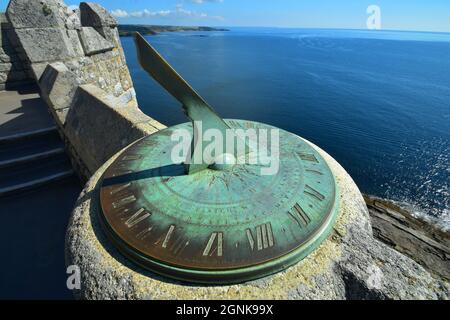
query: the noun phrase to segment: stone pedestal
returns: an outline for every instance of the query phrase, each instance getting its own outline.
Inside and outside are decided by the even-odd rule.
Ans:
[[[112,245],[102,230],[98,220],[99,196],[99,179],[108,166],[123,150],[106,162],[92,177],[79,197],[68,227],[66,242],[66,251],[67,265],[78,265],[81,272],[81,289],[74,293],[78,298],[89,299],[432,299],[445,298],[445,292],[440,282],[431,277],[429,273],[413,261],[374,239],[367,209],[362,196],[354,182],[341,166],[325,152],[316,147],[326,160],[337,179],[341,201],[340,214],[332,233],[320,246],[305,259],[289,269],[269,277],[237,285],[223,286],[209,286],[181,283],[158,276],[137,266],[122,256]]]

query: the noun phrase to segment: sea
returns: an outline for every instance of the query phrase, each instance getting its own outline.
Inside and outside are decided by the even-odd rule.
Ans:
[[[442,33],[358,30],[256,28],[230,28],[223,32],[186,32],[164,33],[146,38],[215,109],[222,117],[252,120],[271,124],[299,135],[318,145],[332,156],[347,170],[363,193],[391,199],[409,208],[416,214],[437,223],[445,229],[450,228],[450,33]],[[148,115],[169,126],[188,121],[179,104],[140,68],[137,61],[134,43],[130,36],[121,39],[134,84],[140,108]]]

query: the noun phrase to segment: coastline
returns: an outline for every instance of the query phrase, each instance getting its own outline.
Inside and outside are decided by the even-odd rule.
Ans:
[[[119,37],[127,37],[132,36],[134,32],[138,32],[144,35],[156,35],[163,32],[201,32],[224,31],[229,31],[228,29],[222,28],[217,28],[202,26],[171,26],[149,25],[134,25],[122,24],[118,25]]]

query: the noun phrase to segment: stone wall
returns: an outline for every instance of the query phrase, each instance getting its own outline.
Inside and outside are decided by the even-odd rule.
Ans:
[[[35,80],[39,81],[48,64],[55,62],[63,62],[76,76],[81,85],[91,83],[121,99],[125,103],[137,105],[132,82],[121,46],[115,19],[102,7],[93,3],[81,3],[79,9],[71,10],[61,0],[11,0],[7,9],[6,14],[13,28],[12,32],[18,39],[25,53],[24,57],[31,66],[32,72]]]
[[[19,41],[18,41],[6,16],[5,13],[0,13],[0,90],[11,89],[16,88],[22,85],[35,82],[32,79],[31,70],[27,62],[27,60]]]
[[[89,177],[113,155],[119,150],[130,144],[138,139],[155,132],[166,127],[144,114],[139,108],[131,106],[117,104],[116,100],[99,88],[91,84],[80,86],[77,90],[72,106],[65,118],[66,122],[64,128],[65,138],[69,141],[72,148],[72,154],[76,155],[81,158],[87,170],[82,176]]]
[[[164,126],[142,113],[139,109],[133,84],[127,65],[117,29],[117,21],[99,4],[82,2],[76,10],[69,9],[62,0],[10,0],[6,14],[12,27],[11,31],[22,48],[26,62],[30,67],[33,78],[38,82],[42,96],[47,103],[64,139],[75,168],[82,178],[88,178],[110,157],[126,145],[143,136],[143,132],[130,130],[118,131],[116,123],[128,122],[127,115],[133,115],[138,123],[151,123],[149,132],[153,132]]]

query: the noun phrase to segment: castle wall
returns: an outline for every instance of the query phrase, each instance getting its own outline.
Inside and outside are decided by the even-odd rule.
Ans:
[[[158,130],[164,126],[141,112],[138,105],[134,88],[118,33],[116,20],[99,4],[82,2],[77,10],[71,10],[60,0],[10,0],[6,14],[11,26],[10,32],[17,40],[18,45],[21,49],[30,74],[39,85],[42,97],[46,101],[58,127],[73,161],[73,166],[82,178],[87,179],[110,157],[118,151],[138,138]],[[146,122],[150,123],[146,131],[134,130]],[[129,126],[120,126],[121,130],[116,130],[119,123]],[[133,122],[126,117],[134,114]]]
[[[0,13],[0,90],[11,89],[19,87],[22,85],[36,82],[32,78],[30,67],[27,62],[27,60],[22,48],[13,31],[12,26],[6,17],[5,13]]]

